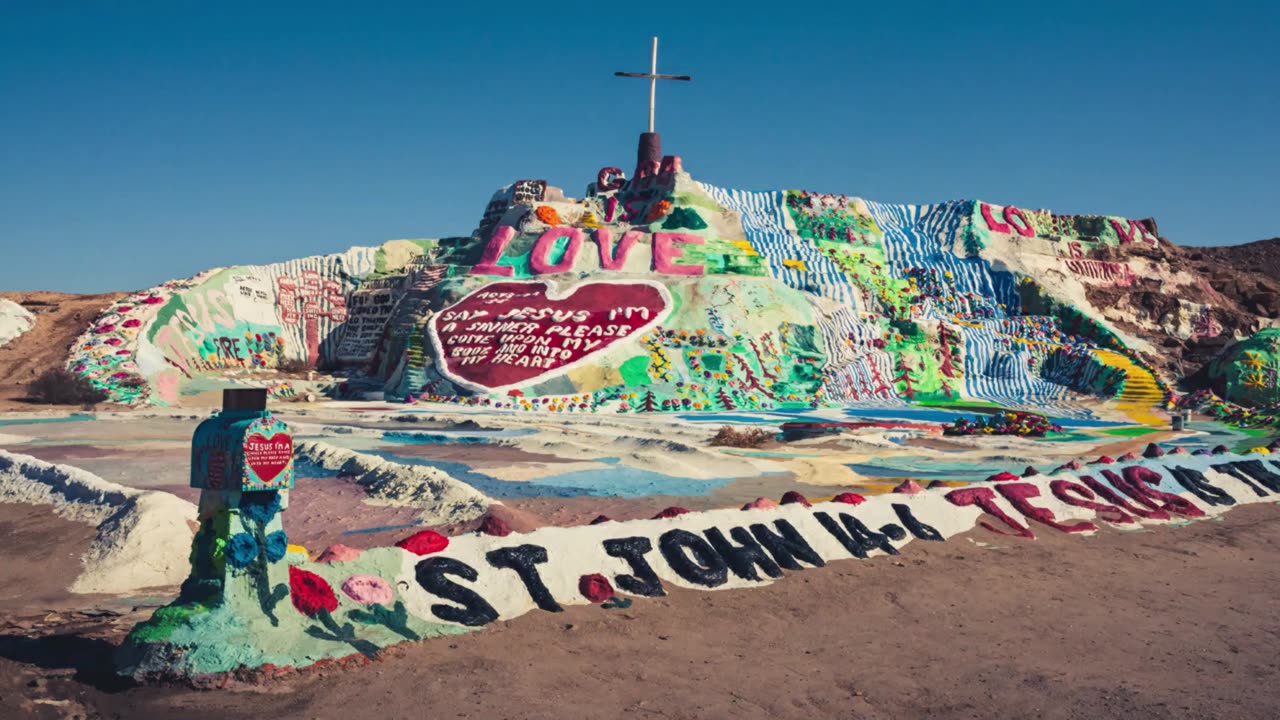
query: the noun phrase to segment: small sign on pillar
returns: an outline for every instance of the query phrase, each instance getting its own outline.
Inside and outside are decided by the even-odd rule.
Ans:
[[[267,390],[263,389],[224,390],[224,409],[201,424],[193,437],[191,487],[206,490],[229,492],[247,492],[291,489],[294,483],[293,442],[288,426],[265,409]]]

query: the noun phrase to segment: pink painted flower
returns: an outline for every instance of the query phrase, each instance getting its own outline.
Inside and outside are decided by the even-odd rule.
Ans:
[[[394,591],[390,584],[385,579],[373,575],[360,574],[350,576],[341,585],[342,592],[357,602],[367,605],[377,604],[388,605],[394,600]]]
[[[97,326],[94,330],[95,332],[100,334],[107,333],[114,331],[117,327],[113,324],[105,324]]]
[[[124,341],[120,338],[112,337],[104,340],[104,344],[112,346],[117,346],[122,345]]]
[[[136,318],[131,318],[122,322],[122,326],[126,328],[137,328],[142,324],[141,321]]]

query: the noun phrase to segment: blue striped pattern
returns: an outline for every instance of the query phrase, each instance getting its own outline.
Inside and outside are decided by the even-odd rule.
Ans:
[[[700,183],[700,187],[719,204],[740,214],[746,238],[764,259],[771,275],[790,287],[834,300],[839,303],[856,307],[859,302],[858,292],[849,279],[834,262],[809,241],[795,234],[785,208],[785,193],[781,191],[763,192],[751,192],[723,189]],[[807,271],[803,271],[784,265],[787,260],[804,261]]]
[[[973,214],[973,202],[965,201],[917,206],[864,202],[882,233],[889,274],[904,280],[912,267],[948,274],[955,292],[943,298],[927,298],[918,310],[919,318],[943,320],[961,316],[980,326],[958,325],[964,346],[964,396],[1018,408],[1051,410],[1063,416],[1088,415],[1087,411],[1068,402],[1069,389],[1036,376],[1029,368],[1030,352],[1014,346],[1013,337],[1031,337],[1028,319],[1051,327],[1051,318],[1013,318],[1022,310],[1013,274],[992,270],[985,259],[958,255],[964,229]],[[744,192],[698,183],[719,204],[740,214],[745,236],[764,258],[770,274],[790,287],[810,293],[826,352],[824,399],[840,403],[893,400],[893,357],[869,344],[882,333],[877,323],[858,319],[858,311],[875,312],[875,308],[862,307],[860,294],[847,276],[811,242],[798,236],[785,207],[785,192]],[[891,390],[875,398],[872,370],[878,371]],[[804,260],[809,273],[784,266],[783,260]],[[841,307],[833,309],[828,301],[836,301]],[[1010,334],[999,332],[1005,324]]]
[[[896,399],[891,381],[893,362],[889,354],[870,345],[870,341],[880,336],[880,330],[875,324],[857,319],[850,308],[841,308],[829,315],[820,307],[815,307],[815,314],[827,353],[826,363],[824,367],[826,383],[823,390],[824,400],[844,403],[874,398]],[[873,366],[883,380],[886,387],[878,391],[873,370]]]
[[[1069,395],[1068,388],[1045,380],[1031,373],[1028,367],[1029,353],[1016,347],[1010,336],[1001,334],[994,329],[1000,321],[984,321],[978,329],[962,325],[959,329],[964,340],[964,389],[967,396],[991,401],[1013,408],[1043,411],[1052,407],[1057,414],[1073,416],[1085,414],[1083,410],[1065,402]]]

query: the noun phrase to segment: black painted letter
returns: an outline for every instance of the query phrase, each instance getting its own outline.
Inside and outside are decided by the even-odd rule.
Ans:
[[[702,537],[681,529],[673,529],[659,537],[659,550],[666,561],[679,576],[692,583],[708,587],[714,587],[724,584],[727,580],[728,569],[724,560]]]
[[[548,556],[545,548],[530,544],[496,549],[486,554],[487,561],[495,568],[514,570],[523,582],[531,597],[541,609],[550,612],[561,612],[562,608],[557,603],[541,579],[536,565],[547,562]]]
[[[719,528],[709,528],[703,532],[716,551],[725,561],[734,574],[743,579],[757,581],[761,579],[756,570],[757,565],[771,578],[779,578],[784,575],[779,567],[745,528],[735,527],[730,529],[730,536],[741,545],[737,547],[727,540]]]
[[[803,570],[796,558],[816,567],[823,567],[825,562],[788,520],[775,520],[774,524],[779,533],[772,532],[766,525],[759,523],[750,525],[750,530],[755,537],[772,555],[777,564],[789,570]]]
[[[614,577],[619,588],[628,593],[648,597],[657,597],[666,595],[661,581],[643,556],[652,550],[652,544],[648,538],[641,536],[608,540],[602,541],[607,555],[625,560],[631,568],[633,574],[621,574]]]
[[[477,570],[462,562],[448,557],[426,557],[415,565],[416,580],[423,589],[439,597],[459,603],[462,607],[440,604],[431,604],[431,611],[441,620],[476,627],[485,625],[497,619],[499,614],[491,605],[475,592],[448,579],[445,575],[455,575],[471,582],[478,578]]]

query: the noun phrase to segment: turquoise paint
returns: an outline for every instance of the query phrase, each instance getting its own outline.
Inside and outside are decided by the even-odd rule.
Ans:
[[[97,420],[96,415],[85,413],[74,413],[67,416],[47,418],[28,418],[0,419],[0,426],[14,426],[70,422],[89,421]]]

